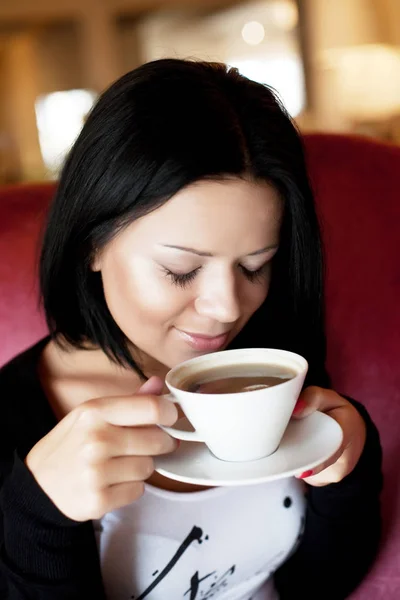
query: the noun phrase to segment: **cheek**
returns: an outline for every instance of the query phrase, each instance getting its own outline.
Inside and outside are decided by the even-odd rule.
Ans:
[[[246,287],[244,291],[243,299],[243,303],[244,311],[246,315],[251,315],[262,305],[266,298],[268,294],[270,283],[270,274],[268,273],[260,282],[256,283],[247,282]]]
[[[266,298],[268,294],[268,284],[262,285],[260,284],[259,286],[255,285],[256,290],[253,289],[251,294],[249,294],[248,305],[247,303],[248,310],[251,314],[255,312],[262,305]]]
[[[182,312],[190,301],[185,292],[174,286],[152,265],[139,259],[133,261],[115,260],[106,262],[102,270],[103,284],[107,304],[112,316],[118,325],[131,340],[135,332],[145,327],[165,325],[174,321],[175,317]]]

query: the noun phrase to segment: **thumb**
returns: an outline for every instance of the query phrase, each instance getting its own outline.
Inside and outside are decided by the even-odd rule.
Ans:
[[[292,417],[296,419],[302,419],[309,416],[314,412],[321,409],[322,399],[322,395],[323,389],[316,386],[311,386],[304,389],[300,395],[298,399],[292,414]]]
[[[137,392],[138,394],[161,395],[163,390],[164,386],[163,380],[159,377],[155,376],[152,376],[141,386]]]
[[[301,419],[308,416],[317,410],[323,412],[328,413],[334,410],[342,407],[348,404],[346,400],[338,394],[332,390],[323,388],[316,386],[309,386],[302,392],[297,402],[292,415],[294,418]]]

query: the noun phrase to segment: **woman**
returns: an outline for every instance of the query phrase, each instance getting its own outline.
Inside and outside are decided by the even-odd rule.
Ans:
[[[365,575],[376,553],[380,530],[381,453],[378,434],[363,406],[330,390],[325,365],[321,247],[317,221],[299,134],[271,89],[246,79],[224,65],[164,59],[142,66],[123,77],[101,96],[67,159],[50,213],[41,256],[41,284],[44,306],[51,335],[4,367],[0,375],[2,406],[1,442],[2,598],[19,599],[214,598],[236,600],[310,598],[339,599],[347,597]],[[172,425],[177,417],[176,407],[161,397],[166,371],[188,358],[227,347],[281,347],[304,355],[310,366],[305,388],[295,409],[295,418],[305,417],[318,408],[338,421],[344,432],[343,446],[332,459],[297,478],[240,488],[204,488],[167,479],[154,471],[154,457],[174,451],[178,444],[157,425]]]

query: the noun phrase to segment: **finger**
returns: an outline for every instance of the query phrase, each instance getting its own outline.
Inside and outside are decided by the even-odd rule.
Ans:
[[[100,430],[92,435],[89,443],[91,456],[91,462],[99,462],[103,461],[109,457],[130,456],[155,456],[172,452],[178,447],[179,442],[157,426],[121,427],[111,425],[106,429]],[[88,451],[86,447],[86,456],[88,455]]]
[[[154,472],[154,463],[152,458],[148,456],[137,457],[133,456],[125,456],[113,458],[105,463],[104,472],[99,473],[99,477],[100,477],[104,487],[121,483],[144,481]]]
[[[359,413],[356,408],[343,398],[334,392],[326,390],[327,396],[321,405],[325,408],[325,412],[339,424],[343,433],[343,438],[341,446],[335,454],[316,468],[297,476],[310,485],[317,486],[321,486],[340,481],[353,470],[359,459],[364,448],[366,435],[366,428],[364,420]],[[336,408],[331,407],[336,404]]]
[[[164,384],[161,378],[156,376],[152,376],[140,387],[137,394],[140,394],[161,395],[163,390]]]
[[[128,482],[112,485],[105,489],[100,497],[96,499],[92,512],[95,514],[94,518],[100,518],[107,513],[130,504],[140,498],[144,492],[144,484],[142,480],[137,482]]]
[[[86,424],[93,425],[101,419],[112,425],[121,426],[135,426],[157,424],[170,426],[174,424],[178,416],[177,410],[174,403],[161,396],[142,394],[137,395],[102,398],[94,400],[90,400],[82,404],[78,408],[80,421]]]
[[[344,454],[342,454],[338,460],[321,471],[317,472],[317,470],[307,473],[308,477],[299,477],[309,485],[317,487],[321,487],[327,485],[340,482],[348,473],[348,464]]]
[[[154,471],[154,463],[152,458],[148,456],[139,457],[133,456],[124,456],[122,457],[112,458],[98,465],[93,466],[85,471],[85,477],[90,489],[100,492],[111,485],[115,485],[121,483],[145,481]]]
[[[330,416],[336,420],[342,430],[343,436],[342,442],[338,450],[331,456],[319,465],[311,470],[301,474],[297,477],[303,479],[307,482],[314,485],[316,481],[315,477],[339,462],[350,442],[352,433],[352,425],[349,421],[346,407],[342,406],[340,407],[329,411]]]
[[[341,448],[335,452],[331,457],[316,467],[310,470],[308,470],[296,476],[296,478],[304,480],[307,483],[311,483],[311,479],[312,480],[318,475],[329,468],[333,465],[337,464],[341,457],[343,453],[343,449]]]
[[[297,402],[293,412],[292,417],[296,419],[301,419],[306,417],[318,410],[327,413],[346,404],[346,400],[332,390],[330,390],[316,386],[308,386],[301,394]]]
[[[292,417],[296,419],[301,419],[306,417],[318,410],[322,402],[321,397],[322,389],[316,386],[310,386],[304,390],[299,397],[293,411]]]
[[[332,458],[319,468],[315,470],[312,477],[305,480],[312,485],[325,485],[328,483],[335,483],[339,481],[353,470],[357,463],[364,447],[366,435],[366,429],[364,420],[355,408],[351,405],[347,405],[334,410],[329,413],[338,423],[341,427],[343,432],[343,442],[340,450],[341,454],[334,463]]]

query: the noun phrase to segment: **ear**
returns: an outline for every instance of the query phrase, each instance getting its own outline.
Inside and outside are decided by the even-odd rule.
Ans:
[[[93,255],[91,262],[90,267],[93,272],[99,272],[102,270],[102,266],[101,253],[97,250]]]

